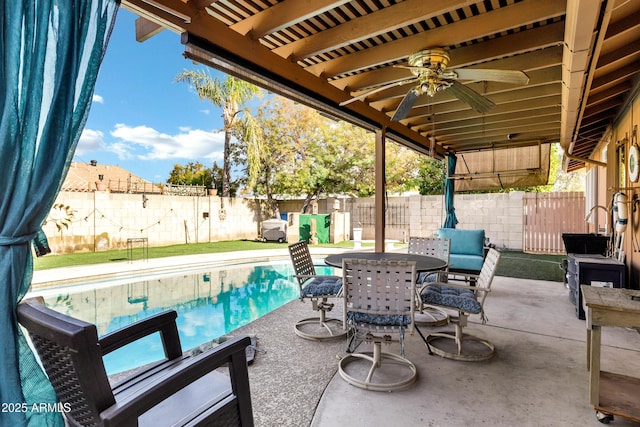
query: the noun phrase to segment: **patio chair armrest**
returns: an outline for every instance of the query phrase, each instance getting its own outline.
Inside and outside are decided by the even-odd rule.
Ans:
[[[162,375],[155,381],[147,385],[134,394],[126,396],[119,400],[111,407],[101,413],[105,426],[118,425],[136,425],[139,416],[184,388],[223,365],[228,364],[230,380],[229,393],[233,393],[244,406],[241,416],[252,416],[250,400],[250,392],[245,349],[252,342],[248,336],[241,336],[227,341],[209,351],[187,359],[184,363],[177,368],[170,371],[169,375]],[[217,396],[222,402],[228,395],[222,394]]]
[[[169,360],[182,356],[182,351],[176,322],[177,314],[174,310],[169,310],[164,312],[156,314],[104,335],[99,340],[100,346],[103,356],[124,346],[154,333],[159,332],[162,340],[165,356]]]

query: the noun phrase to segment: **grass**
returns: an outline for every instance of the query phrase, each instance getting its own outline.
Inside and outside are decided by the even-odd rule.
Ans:
[[[540,254],[531,254],[518,251],[501,251],[501,258],[499,262],[496,274],[502,276],[538,280],[555,281],[562,282],[564,273],[560,266],[561,260],[567,257],[564,255]]]
[[[285,244],[247,240],[227,241],[205,243],[172,245],[160,247],[148,247],[148,258],[158,258],[185,255],[190,255],[253,250],[286,248]],[[89,252],[54,255],[49,255],[35,259],[33,267],[37,270],[42,270],[54,268],[93,264],[98,264],[126,260],[128,255],[126,249],[95,252]],[[353,248],[353,242],[346,241],[338,244],[320,244],[319,247],[336,247]],[[141,249],[135,248],[135,257],[139,256]]]
[[[509,277],[563,282],[563,273],[559,266],[560,262],[566,256],[560,255],[538,254],[530,254],[519,251],[501,251],[502,256],[498,266],[497,275]],[[149,258],[158,258],[184,255],[207,254],[211,253],[283,248],[285,245],[277,243],[242,240],[206,243],[174,245],[161,247],[149,247]],[[114,262],[126,259],[126,249],[106,251],[55,255],[49,255],[35,259],[34,266],[36,270],[42,270],[54,268]],[[320,244],[319,247],[346,248],[353,248],[353,242],[347,241],[336,244]],[[373,245],[364,242],[362,246]]]

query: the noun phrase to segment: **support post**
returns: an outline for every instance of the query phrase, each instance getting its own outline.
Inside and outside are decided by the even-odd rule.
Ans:
[[[385,222],[386,200],[386,182],[385,151],[386,127],[382,127],[380,130],[376,131],[375,138],[375,252],[385,252]]]

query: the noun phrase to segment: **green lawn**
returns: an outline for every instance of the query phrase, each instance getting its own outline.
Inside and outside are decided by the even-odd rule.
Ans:
[[[161,247],[148,247],[149,258],[158,258],[175,256],[252,250],[286,248],[285,244],[244,240],[239,241],[227,241],[207,243],[173,245]],[[55,255],[49,255],[35,259],[34,265],[36,270],[41,270],[53,268],[81,265],[105,263],[124,260],[127,256],[127,249],[105,251]],[[336,247],[353,248],[353,242],[346,241],[338,244],[320,244],[319,247]],[[134,253],[137,258],[140,254],[141,249],[136,248]]]
[[[496,274],[500,276],[562,282],[564,273],[560,266],[561,260],[567,257],[563,255],[537,254],[524,253],[520,251],[501,251],[502,256],[499,262]]]
[[[498,266],[497,275],[510,277],[534,279],[534,280],[563,281],[563,271],[558,267],[564,255],[528,254],[519,251],[501,251],[502,256]],[[208,243],[174,245],[162,247],[149,247],[149,258],[156,258],[185,255],[265,249],[286,248],[285,244],[244,240],[246,241],[227,241]],[[57,255],[49,255],[35,259],[35,270],[43,270],[53,268],[105,263],[126,259],[126,249],[89,253],[81,253]],[[320,244],[319,247],[330,247],[353,248],[353,242],[347,241],[337,244]],[[372,243],[363,243],[363,246],[372,246]],[[136,257],[141,249],[136,249]]]

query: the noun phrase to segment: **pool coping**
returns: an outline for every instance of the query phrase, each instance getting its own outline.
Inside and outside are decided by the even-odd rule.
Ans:
[[[272,249],[226,252],[157,258],[152,258],[147,260],[125,261],[116,261],[108,263],[84,265],[41,270],[34,271],[31,286],[32,290],[90,281],[132,277],[140,275],[175,271],[177,272],[184,268],[194,269],[227,265],[231,263],[250,262],[261,260],[265,261],[290,258],[287,247],[279,249]],[[346,248],[318,248],[310,247],[311,256],[321,256],[353,250]]]

